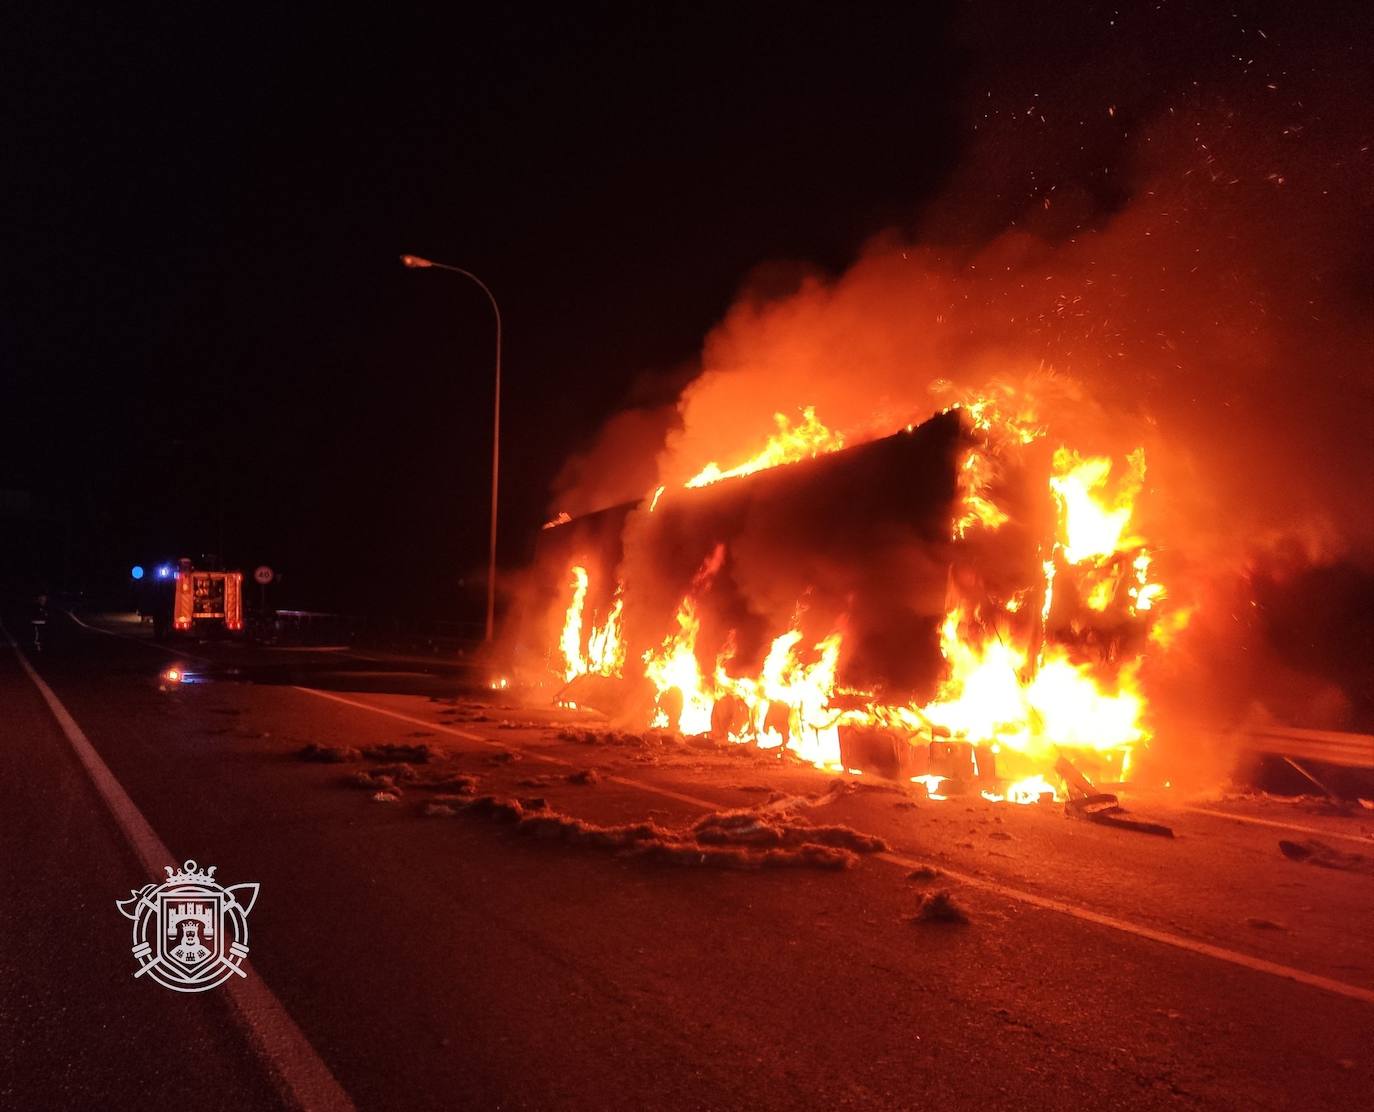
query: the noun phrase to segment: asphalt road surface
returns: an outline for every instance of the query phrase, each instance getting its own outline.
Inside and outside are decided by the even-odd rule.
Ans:
[[[1367,1109],[1374,1100],[1374,873],[1374,813],[1365,821],[1259,801],[1137,806],[1178,836],[1151,837],[1066,818],[1062,807],[929,799],[867,778],[839,778],[752,752],[559,736],[575,715],[510,706],[460,669],[403,660],[193,644],[163,650],[130,626],[60,621],[38,655],[0,644],[0,870],[0,1106],[8,1108],[145,1108],[582,1109]],[[221,883],[258,882],[246,979],[202,993],[178,994],[135,974],[130,925],[114,904],[186,858],[216,867]],[[890,848],[857,854],[853,867],[722,868],[714,853],[632,854],[563,835],[572,823],[531,829],[462,802],[478,795],[525,799],[527,812],[571,816],[595,831],[646,821],[679,832],[714,810],[790,806],[806,822],[876,835]],[[393,760],[301,761],[305,744],[360,750],[381,744],[429,745],[433,759],[364,789],[351,780]],[[1277,841],[1316,837],[1351,856],[1340,869],[1286,859]],[[946,890],[967,923],[918,917],[923,896]],[[101,790],[72,740],[74,729],[108,771]],[[471,792],[434,790],[420,780],[469,776]],[[170,684],[159,677],[172,664],[201,682]],[[56,712],[22,662],[50,689]]]

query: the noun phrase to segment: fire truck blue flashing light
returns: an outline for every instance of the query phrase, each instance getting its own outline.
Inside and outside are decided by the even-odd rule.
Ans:
[[[142,580],[145,574],[144,569],[141,565],[134,565],[131,570],[131,577],[135,580]]]
[[[158,579],[163,580],[171,578],[174,573],[174,569],[171,565],[166,564],[157,566],[155,575]]]

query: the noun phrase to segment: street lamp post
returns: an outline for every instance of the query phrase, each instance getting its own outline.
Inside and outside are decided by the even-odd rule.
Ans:
[[[489,645],[493,640],[496,578],[496,558],[499,474],[502,334],[501,316],[498,304],[492,292],[482,280],[466,269],[404,253],[400,258],[404,266],[414,269],[436,268],[453,272],[466,277],[482,289],[489,301],[494,312],[496,328],[495,343],[495,385],[494,398],[489,553],[485,639]]]

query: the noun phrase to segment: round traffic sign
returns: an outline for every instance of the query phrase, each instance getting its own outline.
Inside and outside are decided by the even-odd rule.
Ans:
[[[253,574],[253,580],[259,584],[266,585],[272,582],[274,578],[274,573],[272,569],[265,564],[256,568]]]

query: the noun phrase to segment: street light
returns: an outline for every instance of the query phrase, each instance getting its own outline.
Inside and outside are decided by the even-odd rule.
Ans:
[[[459,267],[404,253],[400,258],[404,266],[413,269],[436,268],[453,272],[466,277],[478,285],[486,295],[494,311],[496,327],[495,354],[495,378],[491,488],[490,533],[485,638],[488,643],[493,642],[496,575],[496,559],[500,434],[501,366],[502,331],[500,310],[494,295],[482,280],[469,271]]]

